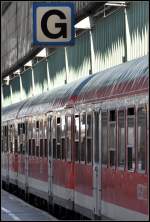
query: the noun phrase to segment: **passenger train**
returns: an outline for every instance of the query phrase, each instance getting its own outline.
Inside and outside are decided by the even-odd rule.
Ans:
[[[104,217],[120,220],[148,220],[149,213],[148,206],[149,144],[149,108],[148,104],[149,98],[149,76],[148,55],[140,58],[124,63],[57,88],[37,96],[32,97],[18,103],[2,108],[2,131],[1,154],[2,164],[2,181],[3,185],[17,190],[25,194],[26,197],[32,196],[37,198],[37,200],[43,200],[50,206],[59,206],[63,209],[70,210],[78,213],[91,219]]]

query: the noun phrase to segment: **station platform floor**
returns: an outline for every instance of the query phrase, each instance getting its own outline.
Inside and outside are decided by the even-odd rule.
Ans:
[[[49,214],[39,209],[32,206],[15,196],[3,190],[1,190],[1,221],[57,221],[57,219]]]

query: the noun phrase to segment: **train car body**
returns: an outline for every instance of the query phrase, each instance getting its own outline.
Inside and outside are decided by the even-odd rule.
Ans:
[[[103,215],[109,218],[123,220],[148,220],[148,185],[149,161],[148,157],[149,133],[149,119],[148,98],[149,80],[148,55],[144,57],[122,64],[87,77],[83,79],[69,84],[38,96],[26,100],[20,103],[12,105],[3,109],[2,118],[3,122],[2,131],[2,180],[7,184],[13,184],[24,191],[27,194],[33,194],[43,199],[51,204],[56,204],[79,213],[92,219],[97,218]]]

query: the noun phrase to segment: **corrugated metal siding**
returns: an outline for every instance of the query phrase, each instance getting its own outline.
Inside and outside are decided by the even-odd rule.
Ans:
[[[95,58],[95,63],[93,66],[93,71],[96,72],[100,71],[105,69],[116,65],[122,63],[122,57],[123,57],[125,53],[124,48],[124,37],[125,33],[124,16],[123,10],[119,10],[119,11],[105,18],[99,18],[96,22],[95,29],[94,27],[93,34],[93,39]]]
[[[73,82],[71,81],[77,80],[82,77],[89,75],[89,72],[91,68],[90,61],[90,43],[89,32],[85,32],[76,39],[76,42],[74,46],[68,47],[67,48],[67,55],[68,59],[69,73],[67,79],[68,82]]]
[[[63,85],[65,82],[66,77],[66,73],[65,56],[65,52],[64,48],[59,48],[61,49],[58,49],[52,54],[47,58],[48,63],[49,75],[50,82],[49,83],[49,89],[51,89],[58,86]]]
[[[7,106],[11,104],[11,96],[10,85],[3,85],[2,89],[3,93],[3,101],[2,106],[4,106],[2,107]]]
[[[149,41],[149,2],[147,1],[138,1],[134,2],[131,2],[129,7],[127,10],[127,15],[129,28],[130,38],[130,45],[128,55],[128,60],[129,60],[143,56],[147,54],[149,49],[148,43]]]
[[[47,91],[48,87],[47,72],[47,63],[45,59],[41,61],[34,65],[33,66],[34,83],[34,95],[37,95],[43,92]]]
[[[20,81],[20,77],[18,76],[14,78],[15,79],[10,80],[10,84],[12,89],[12,103],[15,103],[21,101],[21,96]]]
[[[21,74],[22,88],[22,99],[25,99],[33,95],[33,91],[32,80],[32,69],[29,69],[25,71]]]

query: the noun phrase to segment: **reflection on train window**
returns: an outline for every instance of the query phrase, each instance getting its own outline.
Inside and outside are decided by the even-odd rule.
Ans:
[[[43,139],[40,139],[40,157],[43,157]]]
[[[39,157],[39,146],[36,146],[36,156]]]
[[[53,117],[52,122],[52,137],[55,138],[56,138],[56,119],[57,118]]]
[[[35,156],[35,139],[32,139],[32,156]]]
[[[65,116],[62,116],[61,119],[61,137],[65,137]]]
[[[92,146],[93,148],[92,143],[92,138],[93,132],[92,134],[93,127],[92,114],[90,113],[91,114],[87,114],[87,123],[86,127],[87,133],[87,158],[86,162],[89,163],[93,162],[92,161]]]
[[[107,166],[107,161],[108,157],[107,152],[108,148],[107,147],[107,134],[108,130],[107,132],[108,117],[108,113],[105,111],[106,112],[102,112],[102,128],[101,133],[102,131],[101,137],[101,141],[102,141],[101,145],[102,149],[101,147],[102,151],[102,164],[106,164]]]
[[[71,158],[71,116],[67,116],[66,119],[66,127],[67,127],[66,131],[66,135],[67,149],[66,157],[68,161],[69,160],[70,162]]]
[[[137,161],[138,166],[138,170],[140,171],[144,171],[145,169],[145,158],[146,152],[145,154],[146,146],[146,108],[143,107],[138,109],[137,117],[138,121],[137,120],[138,134],[138,163]]]
[[[79,161],[80,157],[79,148],[79,126],[80,128],[79,121],[79,115],[75,115],[75,161]]]
[[[120,110],[118,113],[118,166],[120,167],[124,167],[125,165],[125,112],[124,110]]]
[[[134,170],[135,168],[135,143],[134,145],[135,141],[135,128],[134,124],[135,126],[134,112],[134,108],[128,108],[128,116],[127,123],[128,125],[127,130],[128,128],[127,133],[128,139],[127,144],[127,148],[128,164],[128,170]]]
[[[47,147],[48,143],[47,145],[47,139],[44,140],[45,153],[45,157],[47,157],[48,149],[48,145]]]
[[[80,129],[81,143],[81,148],[80,157],[80,161],[85,161],[86,146],[86,136],[85,138],[86,133],[85,135],[86,131],[85,132],[86,128],[86,115],[84,112],[81,116],[80,121]]]
[[[116,119],[116,114],[115,110],[111,110],[113,111],[110,111],[109,131],[109,147],[108,145],[109,151],[109,165],[111,166],[115,166],[116,156],[116,121],[115,123]]]
[[[29,139],[29,156],[31,156],[31,139]]]

